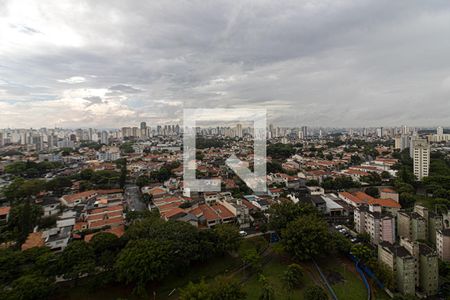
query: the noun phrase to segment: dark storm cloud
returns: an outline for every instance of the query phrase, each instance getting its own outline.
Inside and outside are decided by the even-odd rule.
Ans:
[[[61,107],[73,106],[67,114],[54,114],[60,125],[72,124],[83,120],[104,127],[127,125],[143,120],[158,122],[180,118],[183,107],[234,107],[244,109],[248,107],[267,107],[270,121],[280,125],[362,126],[397,125],[403,123],[411,125],[450,125],[449,107],[450,87],[450,39],[450,1],[331,0],[315,1],[109,1],[52,2],[37,1],[31,6],[18,0],[3,2],[0,37],[0,78],[15,82],[15,86],[0,85],[0,99],[28,102],[35,111],[45,109],[32,103],[44,94],[60,96],[47,101],[45,111],[59,111]],[[11,119],[0,120],[0,127],[17,122],[30,121],[18,113],[23,107],[9,104],[1,109],[11,112]],[[55,124],[47,118],[34,120],[35,126]],[[44,91],[34,92],[28,87],[45,87]]]

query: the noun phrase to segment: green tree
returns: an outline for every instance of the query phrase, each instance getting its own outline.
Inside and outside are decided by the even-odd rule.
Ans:
[[[192,283],[194,282],[189,282],[189,284],[180,290],[180,294],[179,299],[182,300],[208,300],[212,299],[212,292],[210,289],[208,283],[207,285],[203,279],[198,283],[196,284]]]
[[[115,268],[118,279],[128,284],[132,283],[136,284],[135,291],[138,295],[145,296],[145,284],[151,281],[163,279],[173,268],[170,241],[163,241],[147,240],[140,240],[130,241],[126,247],[120,252],[115,264]]]
[[[8,222],[8,226],[10,230],[16,233],[17,240],[19,244],[22,244],[26,239],[28,235],[32,230],[39,222],[40,218],[43,213],[42,207],[31,203],[31,200],[28,196],[21,204],[13,205],[10,212],[10,217]]]
[[[120,148],[122,152],[122,153],[127,154],[133,153],[135,152],[132,146],[133,146],[133,143],[131,142],[127,142],[123,143],[120,147]]]
[[[351,252],[354,256],[365,262],[369,261],[373,256],[372,251],[366,246],[362,244],[357,244],[352,246]]]
[[[335,249],[342,253],[346,254],[350,252],[352,245],[352,244],[348,238],[341,234],[337,232],[333,232],[335,233],[332,233],[333,249]]]
[[[95,255],[94,251],[91,246],[83,241],[72,241],[64,250],[59,258],[59,264],[60,270],[64,277],[64,278],[76,280],[83,276],[87,274],[93,273],[95,270]]]
[[[262,268],[261,261],[261,257],[259,253],[257,252],[255,248],[250,248],[252,249],[245,249],[241,251],[240,256],[244,264],[245,265],[249,265],[254,271],[259,272],[260,272]]]
[[[385,171],[384,170],[381,174],[381,178],[387,180],[387,179],[391,179],[391,176],[389,172]]]
[[[369,187],[365,189],[365,193],[375,198],[379,198],[380,196],[380,194],[378,188],[374,187]]]
[[[143,175],[139,176],[136,180],[136,185],[140,187],[141,188],[147,185],[151,182],[150,177],[145,175]]]
[[[321,287],[317,286],[310,286],[312,287],[308,287],[304,292],[304,299],[307,300],[328,300],[328,297],[326,293]]]
[[[269,210],[270,218],[270,227],[274,230],[279,232],[286,227],[289,222],[293,221],[297,218],[301,216],[310,215],[316,215],[317,211],[312,205],[300,203],[295,204],[290,201],[282,201],[281,203],[277,203],[271,206]]]
[[[182,272],[189,266],[190,262],[199,258],[199,243],[198,245],[199,236],[197,228],[188,223],[175,221],[170,221],[166,222],[159,218],[152,217],[138,220],[137,220],[129,227],[125,235],[132,240],[147,239],[159,242],[167,242],[170,247],[171,262],[178,272]]]
[[[242,300],[246,298],[246,294],[242,290],[241,286],[237,282],[227,279],[223,277],[216,277],[214,281],[208,284],[202,279],[199,283],[195,284],[191,282],[186,286],[180,290],[180,300]]]
[[[240,242],[241,238],[239,234],[239,231],[237,227],[229,224],[221,224],[214,227],[214,230],[217,235],[218,239],[217,248],[220,253],[225,253],[231,251],[236,251],[239,247]]]
[[[215,279],[210,285],[210,289],[212,292],[212,296],[211,300],[242,300],[246,299],[246,293],[242,289],[241,285],[237,282],[221,276],[215,278]]]
[[[120,250],[120,241],[115,234],[105,232],[101,232],[96,234],[92,238],[89,243],[93,249],[96,257],[97,264],[107,269],[112,269],[115,259],[118,254]]]
[[[91,169],[86,169],[82,170],[79,174],[80,180],[86,180],[88,181],[92,179],[94,175],[94,171]]]
[[[273,287],[264,275],[260,274],[258,280],[261,284],[262,285],[262,289],[261,293],[259,297],[260,300],[271,300],[275,299],[275,292]]]
[[[409,208],[413,207],[416,201],[415,197],[412,193],[404,192],[399,195],[399,202],[403,209],[404,208]]]
[[[283,274],[283,281],[288,290],[292,290],[300,286],[302,281],[303,274],[303,270],[301,266],[297,264],[293,263],[295,264],[290,264],[287,269]]]
[[[55,191],[60,192],[64,189],[72,186],[72,181],[67,177],[63,176],[59,176],[51,180],[46,183],[46,190],[51,191]]]
[[[6,299],[17,300],[41,300],[48,299],[52,290],[53,286],[51,281],[44,277],[37,275],[33,274],[29,274],[21,277],[14,281],[11,285],[11,289],[6,294]]]
[[[119,184],[120,188],[124,188],[126,183],[127,177],[127,160],[128,159],[125,158],[121,159],[116,162],[120,167],[120,171]]]
[[[332,239],[326,222],[322,219],[314,215],[306,215],[298,218],[287,225],[286,229],[282,230],[282,242],[286,250],[297,259],[302,260],[307,260],[326,253],[332,247]]]

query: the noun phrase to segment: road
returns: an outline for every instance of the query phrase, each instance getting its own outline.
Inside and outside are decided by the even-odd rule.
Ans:
[[[140,200],[140,195],[138,186],[134,185],[126,185],[125,188],[124,198],[128,206],[131,211],[143,211],[147,210],[147,208],[145,204]]]

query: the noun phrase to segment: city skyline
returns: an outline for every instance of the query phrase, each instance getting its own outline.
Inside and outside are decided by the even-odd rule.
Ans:
[[[180,122],[183,108],[268,108],[268,120],[281,126],[372,127],[402,124],[418,127],[445,126],[449,125],[450,63],[447,57],[450,45],[444,37],[450,33],[450,3],[442,1],[429,2],[351,1],[309,1],[280,3],[253,1],[242,3],[216,2],[182,2],[171,4],[166,2],[128,3],[109,1],[88,2],[4,1],[0,6],[0,127],[94,127],[109,128],[127,126],[144,120],[149,123]]]

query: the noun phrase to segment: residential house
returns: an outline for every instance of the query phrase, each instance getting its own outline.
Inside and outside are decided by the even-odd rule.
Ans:
[[[5,207],[0,207],[0,224],[8,222],[11,208],[8,206],[3,206]]]

